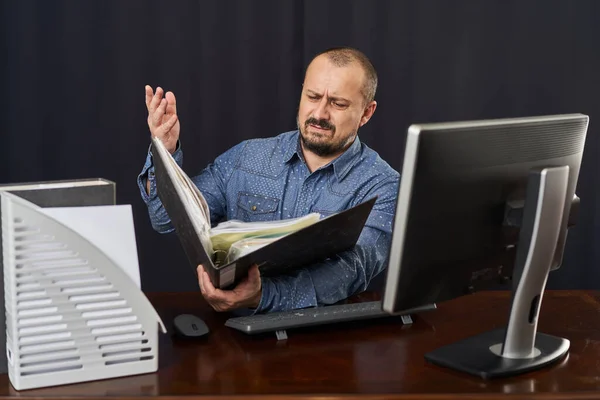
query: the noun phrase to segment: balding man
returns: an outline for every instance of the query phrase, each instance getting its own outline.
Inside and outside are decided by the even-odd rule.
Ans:
[[[355,247],[319,263],[310,265],[283,276],[262,278],[256,266],[250,269],[248,277],[230,290],[215,289],[202,266],[198,266],[199,285],[204,298],[216,311],[228,311],[247,307],[257,312],[272,312],[331,304],[365,290],[372,279],[385,269],[390,244],[393,219],[400,175],[358,138],[358,130],[370,120],[376,109],[377,74],[369,59],[361,52],[352,48],[337,48],[324,51],[312,59],[306,70],[297,118],[297,129],[269,138],[246,140],[222,154],[198,175],[191,178],[207,200],[213,225],[232,218],[248,222],[296,218],[315,211],[324,216],[345,210],[376,196],[377,200]],[[145,86],[150,135],[160,138],[181,167],[182,151],[178,144],[180,131],[174,93]],[[137,181],[143,200],[147,205],[153,228],[162,234],[175,230],[157,195],[152,157],[150,151]]]

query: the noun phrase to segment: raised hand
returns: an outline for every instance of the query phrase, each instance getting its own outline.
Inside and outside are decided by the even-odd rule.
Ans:
[[[145,100],[148,112],[148,117],[147,121],[152,136],[161,139],[167,149],[171,154],[175,152],[180,132],[180,125],[176,111],[176,100],[173,92],[167,92],[163,99],[164,90],[157,86],[155,94],[151,86],[145,85]]]

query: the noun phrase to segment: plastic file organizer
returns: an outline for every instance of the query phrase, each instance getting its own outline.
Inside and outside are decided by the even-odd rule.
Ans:
[[[9,379],[16,390],[20,390],[155,372],[158,368],[158,327],[167,332],[157,313],[131,277],[115,260],[119,259],[118,255],[108,254],[79,232],[61,222],[43,209],[12,194],[0,193],[1,201],[4,286],[8,366]]]

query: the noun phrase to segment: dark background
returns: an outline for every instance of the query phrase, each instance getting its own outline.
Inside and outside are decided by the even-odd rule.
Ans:
[[[304,68],[314,53],[333,46],[350,45],[365,51],[378,71],[380,84],[376,99],[380,103],[372,120],[360,132],[361,138],[393,166],[400,171],[406,130],[411,123],[579,112],[590,115],[590,126],[578,189],[583,204],[578,226],[570,233],[564,268],[551,274],[550,288],[600,288],[599,255],[593,246],[600,241],[597,170],[599,145],[595,117],[600,115],[600,46],[600,2],[594,0],[354,1],[301,0],[241,1],[210,0],[194,1],[35,1],[17,0],[1,2],[1,38],[0,183],[79,178],[103,177],[117,182],[117,202],[133,206],[144,291],[197,290],[197,284],[175,235],[160,235],[152,230],[135,181],[143,164],[149,143],[143,85],[161,86],[176,93],[185,153],[184,170],[193,175],[222,152],[244,139],[271,136],[295,128],[295,119]]]

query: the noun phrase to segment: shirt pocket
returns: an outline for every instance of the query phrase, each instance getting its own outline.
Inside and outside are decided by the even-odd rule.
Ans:
[[[238,210],[236,218],[245,222],[266,221],[275,220],[278,214],[277,212],[280,201],[279,199],[258,194],[242,193],[238,193]]]

